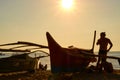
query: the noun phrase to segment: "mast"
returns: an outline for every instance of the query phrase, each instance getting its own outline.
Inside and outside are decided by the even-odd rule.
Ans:
[[[96,29],[94,32],[93,44],[92,47],[92,52],[94,52],[95,41],[96,37]]]

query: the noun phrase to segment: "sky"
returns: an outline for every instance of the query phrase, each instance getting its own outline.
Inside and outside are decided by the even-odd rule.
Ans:
[[[68,46],[72,45],[79,48],[90,49],[91,49],[93,41],[94,32],[96,29],[97,34],[96,35],[96,42],[99,37],[100,32],[106,32],[106,37],[107,37],[112,40],[113,45],[113,49],[112,47],[111,51],[120,51],[120,36],[119,38],[120,32],[120,0],[74,0],[74,3],[71,9],[67,9],[63,8],[61,4],[61,0],[0,0],[0,44],[15,42],[20,41],[26,41],[40,44],[47,45],[46,32],[49,32],[60,45],[64,47],[68,47]],[[95,51],[98,51],[98,47],[99,46],[95,45]]]

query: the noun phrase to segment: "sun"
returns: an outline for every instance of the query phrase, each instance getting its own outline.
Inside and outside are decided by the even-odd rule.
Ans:
[[[73,2],[73,0],[62,0],[62,7],[66,9],[68,9],[72,8]]]

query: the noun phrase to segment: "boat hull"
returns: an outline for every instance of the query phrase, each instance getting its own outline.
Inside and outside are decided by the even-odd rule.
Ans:
[[[91,60],[91,57],[88,56],[83,54],[82,52],[86,52],[91,53],[93,52],[91,50],[87,50],[75,48],[64,48],[59,45],[52,37],[47,31],[46,36],[47,34],[48,45],[50,53],[50,55],[51,69],[52,73],[65,72],[79,72],[84,71],[89,64]]]

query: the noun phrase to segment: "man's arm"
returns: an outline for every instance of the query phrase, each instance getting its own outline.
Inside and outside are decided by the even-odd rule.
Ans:
[[[96,45],[100,44],[99,43],[99,40],[98,39]]]
[[[111,41],[109,40],[110,47],[108,48],[107,52],[111,50],[109,49],[111,49],[113,45]]]

